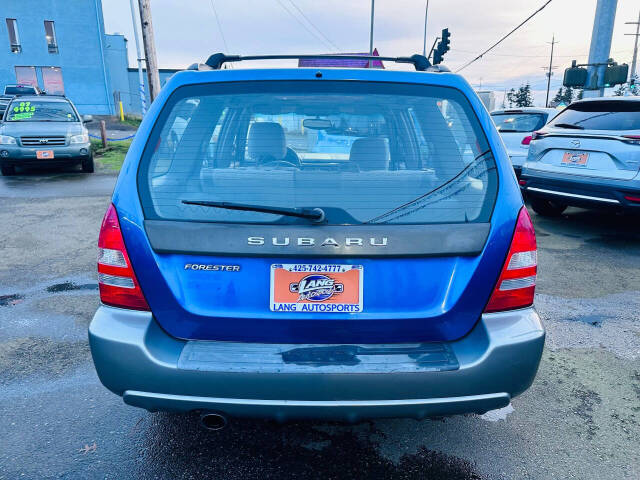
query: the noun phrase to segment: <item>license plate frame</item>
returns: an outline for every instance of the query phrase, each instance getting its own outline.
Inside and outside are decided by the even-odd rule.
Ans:
[[[269,309],[274,312],[325,313],[361,313],[363,309],[363,265],[325,264],[291,264],[272,264],[270,270],[270,302]]]
[[[37,150],[36,153],[36,158],[39,159],[45,160],[47,159],[51,159],[55,158],[54,151],[52,150]]]
[[[563,166],[578,168],[584,168],[587,166],[589,159],[589,152],[565,151],[562,158],[561,163],[562,167]]]

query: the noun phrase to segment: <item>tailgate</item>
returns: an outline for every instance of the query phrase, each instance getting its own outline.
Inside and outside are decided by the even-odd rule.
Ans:
[[[380,226],[363,231],[362,227],[323,227],[321,233],[315,228],[296,227],[283,234],[268,229],[242,225],[234,227],[188,222],[147,221],[145,227],[151,248],[148,265],[134,265],[144,292],[158,322],[169,334],[188,339],[307,343],[438,341],[457,339],[466,334],[479,318],[493,287],[505,253],[504,245],[497,242],[484,254],[490,229],[489,223],[390,227]],[[290,278],[283,275],[284,283],[280,287],[288,288],[308,275],[335,280],[332,296],[308,302],[313,308],[295,311],[273,307],[273,268],[294,264],[308,270]],[[332,304],[360,303],[361,309],[326,309]],[[321,239],[314,247],[298,246],[297,238]],[[330,256],[320,243],[329,238],[338,242]],[[351,279],[339,275],[337,266],[346,271],[356,267],[358,275]],[[263,245],[248,245],[248,236],[265,240]],[[281,244],[288,241],[289,245],[273,245],[273,237]],[[345,238],[351,238],[352,246],[345,246]],[[353,239],[362,239],[362,246],[356,245]],[[293,295],[293,303],[299,298],[297,290]]]

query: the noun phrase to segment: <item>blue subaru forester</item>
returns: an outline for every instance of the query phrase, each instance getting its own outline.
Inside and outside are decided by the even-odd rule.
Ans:
[[[216,53],[202,66],[176,74],[164,87],[142,123],[128,153],[100,231],[98,267],[101,304],[88,329],[92,354],[101,382],[128,404],[151,410],[201,411],[213,427],[229,416],[336,419],[350,421],[375,417],[424,417],[487,411],[505,406],[534,382],[546,335],[533,305],[537,263],[535,234],[504,147],[487,111],[466,81],[419,56],[381,59],[414,64],[416,71],[345,68],[221,69],[222,62],[271,57],[227,57]]]

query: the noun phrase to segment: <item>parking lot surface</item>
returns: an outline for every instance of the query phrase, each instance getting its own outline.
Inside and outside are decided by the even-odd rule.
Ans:
[[[233,419],[225,430],[211,433],[200,428],[195,414],[150,413],[125,405],[99,383],[90,360],[86,330],[98,303],[95,267],[98,229],[116,178],[112,175],[85,175],[77,173],[34,172],[0,180],[0,369],[0,479],[31,478],[275,478],[540,479],[557,478],[640,479],[640,297],[640,218],[572,209],[558,219],[543,219],[533,214],[539,244],[539,272],[536,304],[548,331],[546,349],[535,385],[505,409],[484,414],[429,420],[381,420],[352,425],[315,422],[279,423]]]

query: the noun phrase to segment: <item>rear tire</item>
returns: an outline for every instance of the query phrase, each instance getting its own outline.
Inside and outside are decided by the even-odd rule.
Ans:
[[[15,174],[15,168],[14,166],[6,165],[2,165],[0,168],[0,170],[3,176],[11,176]]]
[[[85,173],[93,173],[94,171],[94,165],[93,156],[89,157],[89,158],[82,161],[82,171]]]
[[[547,217],[557,217],[561,215],[566,209],[567,205],[556,203],[549,200],[537,198],[530,198],[530,204],[533,210],[539,215]]]

